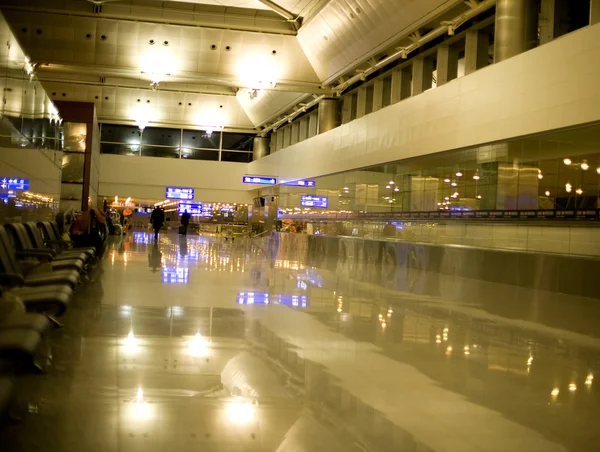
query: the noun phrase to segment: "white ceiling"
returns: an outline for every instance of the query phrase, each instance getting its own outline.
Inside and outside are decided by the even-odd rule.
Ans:
[[[257,9],[268,10],[271,8],[257,0],[182,0],[182,2],[209,5]],[[294,14],[302,16],[308,13],[312,8],[318,4],[320,0],[272,0],[273,2]],[[174,0],[166,0],[170,2]]]

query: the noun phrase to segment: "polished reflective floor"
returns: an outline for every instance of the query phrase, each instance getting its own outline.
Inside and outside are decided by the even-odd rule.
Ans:
[[[157,243],[145,232],[135,232],[112,243],[92,282],[81,288],[65,320],[66,328],[52,332],[53,366],[47,374],[20,378],[17,408],[23,420],[0,429],[2,451],[120,451],[420,451],[593,451],[599,448],[600,380],[600,331],[593,328],[600,320],[600,310],[593,301],[542,293],[514,292],[512,288],[444,277],[424,271],[401,275],[411,284],[391,287],[370,281],[367,273],[360,278],[350,278],[330,265],[310,266],[293,250],[268,240],[232,242],[217,237],[164,235]]]

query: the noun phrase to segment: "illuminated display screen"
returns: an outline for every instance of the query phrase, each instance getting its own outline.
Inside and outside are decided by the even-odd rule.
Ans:
[[[166,199],[173,199],[190,200],[194,199],[194,189],[192,188],[170,187],[166,187]]]
[[[328,207],[328,197],[312,196],[300,196],[300,202],[301,206],[305,207],[326,208]]]
[[[273,177],[248,176],[244,176],[243,179],[243,183],[246,184],[251,184],[272,185],[277,185],[277,179]]]
[[[189,284],[189,268],[178,268],[162,267],[162,283],[167,284]]]
[[[271,294],[260,292],[239,292],[237,298],[237,303],[244,305],[259,305],[280,304],[293,307],[305,308],[308,307],[308,296],[304,295]]]
[[[30,182],[28,179],[14,178],[5,178],[0,178],[0,188],[6,190],[29,190],[30,186]]]
[[[203,213],[203,204],[201,203],[179,203],[178,208],[178,212],[181,216],[186,210],[190,215],[197,216],[202,215]]]
[[[299,181],[288,182],[283,185],[289,186],[300,187],[305,187],[312,188],[316,187],[316,182],[313,180],[297,180]]]

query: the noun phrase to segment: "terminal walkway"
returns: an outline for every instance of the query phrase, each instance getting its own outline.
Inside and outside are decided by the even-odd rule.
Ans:
[[[4,449],[14,452],[51,451],[271,451],[510,451],[595,451],[600,439],[596,420],[600,410],[600,396],[594,376],[600,376],[600,334],[593,327],[600,311],[596,302],[579,297],[530,292],[519,309],[511,287],[426,272],[397,274],[411,283],[390,288],[367,276],[353,279],[330,265],[310,266],[294,250],[279,246],[275,239],[226,241],[216,237],[163,235],[156,245],[149,233],[135,232],[112,244],[88,285],[78,290],[65,319],[65,327],[52,337],[53,367],[47,374],[21,377],[17,406],[22,421],[2,427],[0,437]],[[429,290],[414,290],[424,280]]]

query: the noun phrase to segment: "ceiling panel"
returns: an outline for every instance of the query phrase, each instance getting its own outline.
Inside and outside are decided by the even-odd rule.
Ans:
[[[260,91],[256,97],[251,96],[251,90],[243,89],[238,92],[236,98],[252,122],[257,127],[264,124],[269,119],[285,113],[309,96],[304,93],[269,91]]]
[[[163,71],[166,66],[173,75],[184,72],[195,72],[244,80],[250,73],[258,71],[270,71],[269,78],[280,81],[288,80],[306,83],[318,83],[318,78],[295,37],[239,31],[186,27],[106,19],[78,18],[53,14],[9,11],[5,14],[15,28],[24,48],[35,62],[88,64],[125,67],[141,74],[141,67],[148,61]]]
[[[270,10],[269,7],[257,0],[180,0],[186,3],[190,3],[230,7],[246,8],[266,10]],[[297,15],[306,15],[313,7],[319,3],[319,0],[273,0],[276,4],[289,11]],[[172,0],[167,0],[166,4],[172,2]]]
[[[227,128],[250,129],[254,128],[252,123],[238,102],[235,96],[211,95],[191,93],[156,91],[135,88],[113,87],[85,85],[77,85],[60,82],[44,82],[44,88],[52,100],[91,102],[96,103],[97,113],[100,121],[130,121],[135,118],[139,110],[144,110],[145,114],[149,114],[150,123],[185,125],[192,127],[225,125]]]
[[[368,59],[453,7],[464,4],[462,0],[331,0],[315,17],[300,29],[298,39],[319,77],[323,81],[328,83],[353,69]]]

